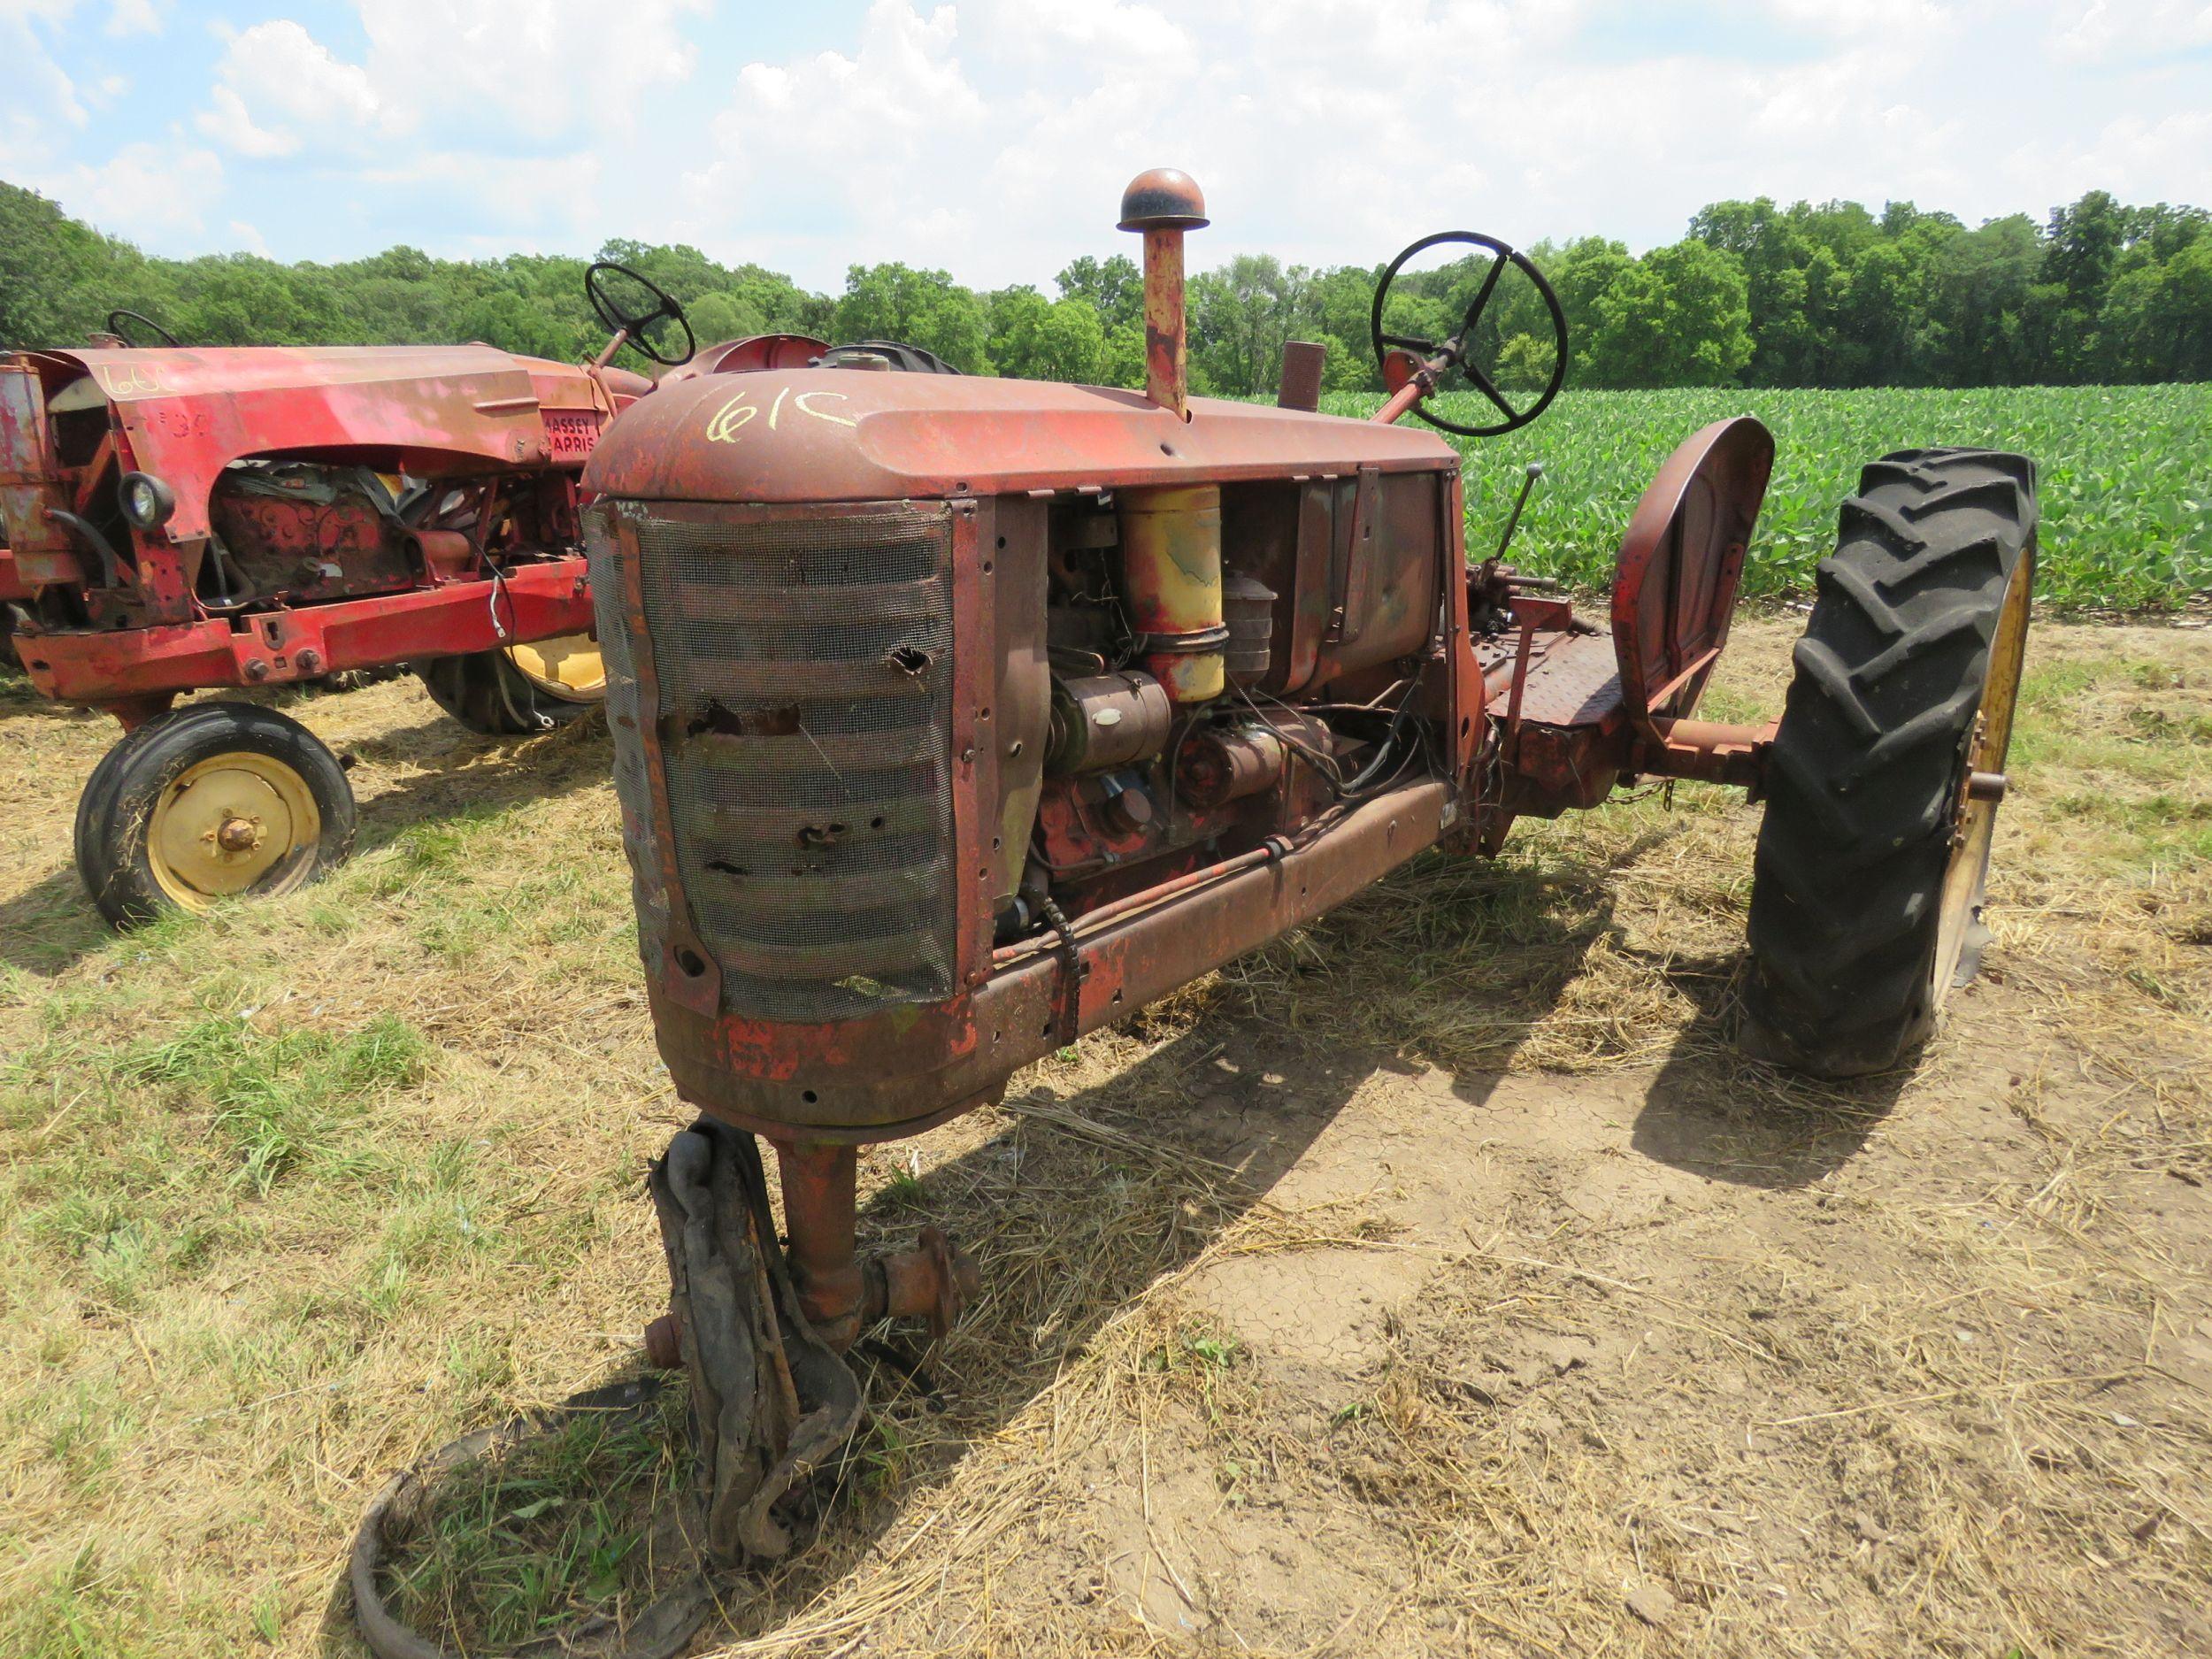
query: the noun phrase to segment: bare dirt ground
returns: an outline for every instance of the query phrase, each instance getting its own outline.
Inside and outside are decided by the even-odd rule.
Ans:
[[[1915,1070],[1822,1089],[1738,1058],[1729,1044],[1756,810],[1701,789],[1521,831],[1496,865],[1426,858],[1341,913],[1016,1079],[1004,1107],[868,1155],[866,1227],[887,1240],[943,1222],[980,1258],[987,1294],[919,1387],[887,1379],[811,1550],[732,1594],[701,1654],[2151,1655],[2212,1650],[2212,633],[2050,626],[2038,627],[1993,896],[1996,945]],[[30,1654],[357,1653],[340,1583],[352,1524],[384,1473],[449,1435],[633,1368],[663,1277],[638,1171],[685,1117],[656,1065],[639,988],[603,735],[580,729],[505,749],[466,736],[403,682],[293,707],[358,763],[363,853],[323,889],[117,941],[99,933],[67,867],[73,797],[110,732],[0,687],[0,1031],[6,1191],[0,1256],[0,1650]],[[1778,703],[1793,618],[1744,626],[1716,699],[1732,716]]]

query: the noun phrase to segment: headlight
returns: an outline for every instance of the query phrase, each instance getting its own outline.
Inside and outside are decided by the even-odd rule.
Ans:
[[[170,488],[153,475],[135,472],[125,474],[119,484],[120,506],[127,519],[140,531],[151,531],[167,521],[175,508],[175,498]]]

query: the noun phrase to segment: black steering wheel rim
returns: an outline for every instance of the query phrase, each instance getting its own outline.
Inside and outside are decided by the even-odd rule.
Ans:
[[[625,334],[625,342],[648,358],[664,366],[675,366],[689,360],[696,352],[696,340],[681,305],[669,294],[633,269],[618,262],[603,260],[589,265],[585,277],[586,295],[598,318],[610,331]],[[626,315],[615,307],[611,298],[603,291],[598,274],[607,271],[617,272],[649,292],[660,303],[652,311],[635,316]],[[664,317],[684,330],[684,349],[679,356],[665,356],[651,343],[643,331]]]
[[[143,314],[131,310],[119,308],[110,311],[105,318],[105,332],[123,341],[127,346],[140,349],[120,325],[127,319],[142,325],[170,348],[180,348],[180,342],[159,324]]]
[[[1389,263],[1377,286],[1371,311],[1371,336],[1378,364],[1386,371],[1388,349],[1393,346],[1420,352],[1425,359],[1450,347],[1453,365],[1506,417],[1499,423],[1478,427],[1431,413],[1423,402],[1415,403],[1411,411],[1435,428],[1471,437],[1500,436],[1530,424],[1545,411],[1563,385],[1569,354],[1569,337],[1563,310],[1551,285],[1527,257],[1498,238],[1471,231],[1445,231],[1428,235],[1406,247]],[[1549,313],[1555,337],[1555,365],[1549,381],[1537,400],[1525,410],[1517,410],[1493,382],[1463,357],[1457,349],[1485,311],[1508,265],[1517,267],[1532,283]],[[1384,334],[1383,319],[1389,288],[1406,262],[1428,249],[1443,244],[1465,244],[1486,249],[1494,254],[1493,265],[1450,341],[1437,343]]]

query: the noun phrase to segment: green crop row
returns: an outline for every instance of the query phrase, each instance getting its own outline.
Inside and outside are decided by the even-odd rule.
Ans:
[[[1514,563],[1590,590],[1609,587],[1614,557],[1637,499],[1671,449],[1709,421],[1746,412],[1763,419],[1777,437],[1777,464],[1743,580],[1748,595],[1809,593],[1814,565],[1833,547],[1838,503],[1855,490],[1861,465],[1896,449],[1970,444],[2020,450],[2039,465],[2041,525],[2038,593],[2062,608],[2172,609],[2212,588],[2212,384],[2146,387],[1827,390],[1714,389],[1565,393],[1538,423],[1500,439],[1451,439],[1466,456],[1467,546],[1473,558],[1494,549],[1527,461],[1542,460],[1547,469],[1516,541]],[[1440,413],[1471,425],[1494,417],[1486,401],[1457,392],[1439,399]],[[1332,412],[1363,415],[1379,400],[1345,394],[1326,400]]]

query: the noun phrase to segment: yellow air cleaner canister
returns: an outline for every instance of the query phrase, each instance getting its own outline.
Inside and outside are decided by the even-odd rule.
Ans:
[[[1118,496],[1125,599],[1145,666],[1178,705],[1204,702],[1220,695],[1225,687],[1225,649],[1229,635],[1224,620],[1220,496],[1217,486],[1194,485],[1122,490]]]

